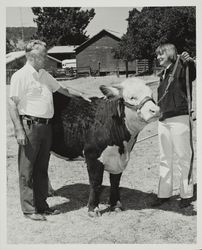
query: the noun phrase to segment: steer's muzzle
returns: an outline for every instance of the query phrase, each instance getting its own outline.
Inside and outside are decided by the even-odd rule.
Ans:
[[[148,122],[149,122],[157,120],[160,116],[161,115],[160,111],[160,107],[154,104],[155,105],[150,106],[149,109],[149,113],[147,119],[144,119]]]

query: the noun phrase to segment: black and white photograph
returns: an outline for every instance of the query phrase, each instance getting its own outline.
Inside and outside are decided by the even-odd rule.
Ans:
[[[199,91],[200,51],[200,5],[198,1],[138,1],[99,2],[45,1],[23,1],[15,2],[4,2],[1,30],[4,35],[1,40],[4,49],[1,82],[3,95],[2,104],[2,144],[1,205],[1,249],[39,249],[54,249],[112,247],[135,249],[179,249],[199,250],[201,246],[200,229],[200,215],[198,199],[200,192],[200,149],[198,142],[200,132],[198,112],[200,99]]]

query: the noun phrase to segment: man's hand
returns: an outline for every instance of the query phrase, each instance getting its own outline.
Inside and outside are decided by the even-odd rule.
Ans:
[[[17,97],[10,97],[8,103],[9,111],[11,118],[12,121],[14,125],[14,131],[17,142],[20,145],[26,145],[28,141],[28,137],[27,139],[25,132],[23,128],[23,123],[22,125],[18,110],[17,106],[19,102],[19,98]]]
[[[23,146],[27,144],[28,142],[28,140],[24,130],[22,129],[17,129],[19,130],[15,130],[15,136],[18,144]]]
[[[71,89],[73,88],[67,89],[69,88],[65,88],[61,86],[57,91],[62,94],[69,97],[80,97],[89,102],[91,102],[91,100],[87,97],[82,94],[78,91],[76,90]]]
[[[81,94],[80,93],[80,97],[81,97],[85,100],[89,102],[92,102],[90,101],[92,100],[87,97]]]
[[[181,57],[184,62],[186,62],[193,61],[193,57],[192,59],[189,54],[185,51],[183,53],[182,51]]]

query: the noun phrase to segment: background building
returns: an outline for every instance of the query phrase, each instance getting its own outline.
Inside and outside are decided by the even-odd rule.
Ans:
[[[115,59],[113,50],[117,47],[121,39],[113,32],[103,29],[98,33],[94,36],[79,46],[75,48],[76,53],[77,73],[79,74],[86,71],[90,71],[92,75],[93,74],[104,75],[110,73],[118,72],[123,73],[126,71],[126,64],[124,60],[119,59]],[[128,62],[128,71],[131,73],[135,73],[136,69],[136,61]]]

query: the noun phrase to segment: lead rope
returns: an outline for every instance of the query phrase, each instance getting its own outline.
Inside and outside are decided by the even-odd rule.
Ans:
[[[188,175],[188,184],[190,183],[191,175],[192,177],[193,165],[194,155],[193,138],[192,130],[193,126],[192,111],[191,95],[190,91],[189,78],[189,67],[190,66],[186,65],[186,86],[187,94],[188,108],[189,120],[190,136],[190,145],[192,154],[191,155],[190,163],[190,167]]]
[[[162,96],[158,101],[157,104],[158,104],[164,99],[168,92],[170,86],[174,79],[174,75],[176,71],[180,57],[180,55],[177,55],[177,58],[175,63],[174,68],[171,74],[170,75],[169,79],[168,80],[168,84],[163,95]]]

